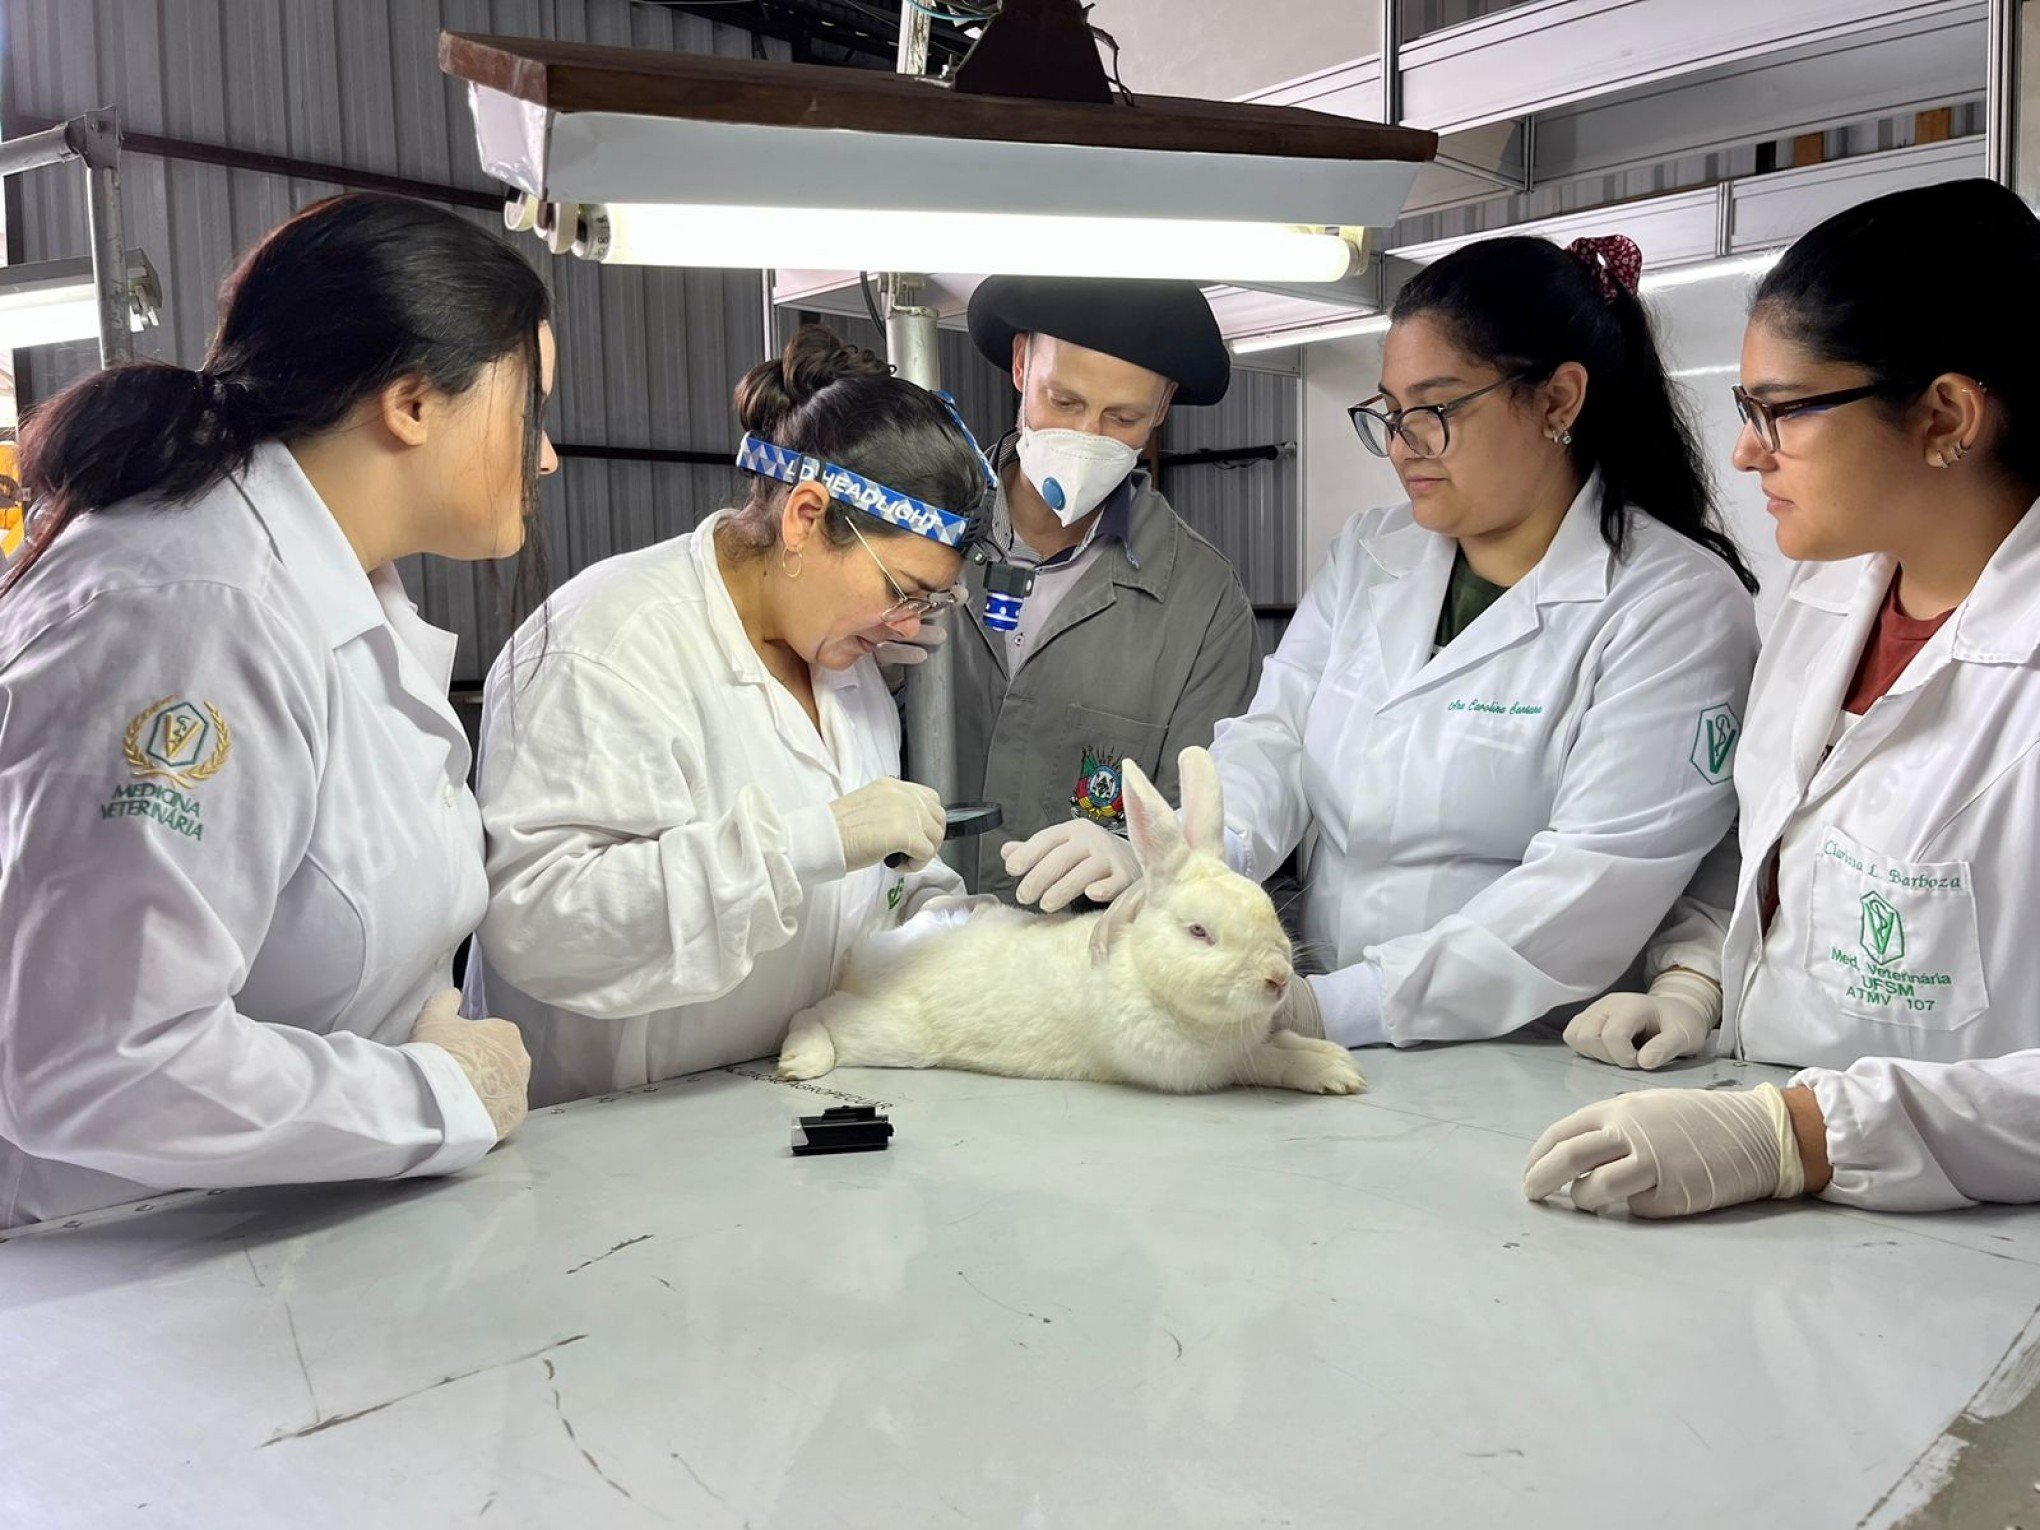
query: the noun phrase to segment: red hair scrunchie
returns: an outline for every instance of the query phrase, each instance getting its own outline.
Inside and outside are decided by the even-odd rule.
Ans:
[[[1594,276],[1606,301],[1614,302],[1620,288],[1634,297],[1638,293],[1643,263],[1642,251],[1628,236],[1616,235],[1577,238],[1566,247],[1566,252]]]

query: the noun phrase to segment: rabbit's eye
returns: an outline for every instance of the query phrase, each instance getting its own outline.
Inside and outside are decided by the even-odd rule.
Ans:
[[[1200,923],[1193,923],[1187,927],[1187,933],[1194,939],[1207,944],[1215,944],[1215,939],[1207,927]]]

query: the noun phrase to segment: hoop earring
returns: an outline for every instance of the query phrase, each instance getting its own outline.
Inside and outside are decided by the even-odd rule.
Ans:
[[[798,579],[804,569],[804,555],[799,549],[788,549],[782,551],[780,563],[783,573],[790,579]]]
[[[1957,441],[1950,446],[1950,452],[1954,462],[1959,463],[1965,458],[1971,448],[1963,442]]]

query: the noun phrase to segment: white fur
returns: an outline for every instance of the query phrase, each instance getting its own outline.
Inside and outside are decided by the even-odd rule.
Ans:
[[[1295,981],[1287,939],[1265,891],[1223,865],[1222,806],[1216,768],[1206,751],[1191,748],[1179,760],[1185,795],[1183,824],[1132,760],[1123,765],[1130,838],[1145,877],[1103,913],[1050,917],[1007,907],[951,910],[866,939],[851,954],[836,992],[794,1018],[779,1061],[781,1077],[817,1078],[835,1066],[946,1067],[1012,1076],[1120,1082],[1171,1092],[1199,1092],[1241,1083],[1349,1095],[1366,1087],[1348,1051],[1334,1043],[1270,1029],[1287,983]],[[1209,943],[1188,933],[1203,925]]]

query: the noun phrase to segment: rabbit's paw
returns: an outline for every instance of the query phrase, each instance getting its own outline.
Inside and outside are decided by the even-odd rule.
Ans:
[[[1324,1049],[1297,1050],[1292,1053],[1289,1087],[1305,1092],[1338,1095],[1355,1095],[1366,1091],[1366,1081],[1349,1052],[1335,1043],[1319,1043]]]
[[[834,1045],[826,1028],[815,1022],[797,1019],[789,1032],[778,1061],[777,1076],[786,1080],[805,1080],[823,1076],[832,1070],[836,1061]]]

